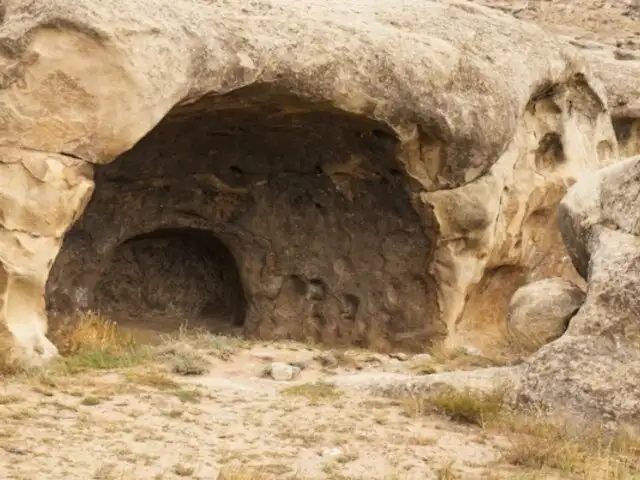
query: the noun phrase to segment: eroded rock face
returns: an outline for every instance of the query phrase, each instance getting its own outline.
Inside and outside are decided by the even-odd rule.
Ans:
[[[275,337],[384,347],[397,334],[423,328],[426,320],[438,317],[435,283],[426,270],[434,247],[435,226],[424,223],[414,209],[394,157],[397,140],[374,124],[329,111],[269,114],[275,107],[255,99],[255,104],[234,115],[230,110],[219,111],[211,106],[168,118],[131,150],[112,163],[96,169],[96,192],[85,214],[69,234],[49,281],[51,309],[64,312],[79,307],[91,307],[137,319],[139,324],[148,323],[168,312],[206,325],[220,319],[216,328],[224,328],[229,316],[248,333],[267,338]],[[183,241],[192,232],[210,232],[199,241],[210,250]],[[230,103],[248,101],[246,92],[224,98]],[[176,251],[165,245],[169,239],[166,229],[171,229]],[[344,166],[334,161],[345,157]],[[291,98],[287,108],[296,108]]]
[[[640,391],[637,382],[640,366],[640,238],[637,193],[640,177],[640,157],[634,157],[601,170],[575,185],[562,202],[560,224],[569,251],[578,268],[585,273],[588,283],[586,299],[579,311],[572,319],[565,335],[558,340],[544,347],[528,361],[521,384],[517,390],[517,399],[522,403],[535,403],[553,409],[569,409],[572,413],[620,422],[637,422],[640,417]]]
[[[528,284],[518,289],[511,299],[507,321],[513,340],[528,349],[535,351],[540,347],[560,337],[568,327],[569,321],[584,302],[585,292],[574,284],[559,278],[550,278]]]
[[[583,52],[596,76],[602,81],[605,87],[612,119],[618,142],[621,156],[625,158],[640,154],[640,50],[630,51],[619,49],[610,49],[598,44],[583,45]]]
[[[467,2],[260,1],[247,5],[243,2],[38,0],[29,2],[7,1],[0,33],[0,146],[18,155],[29,174],[22,183],[9,180],[16,201],[1,205],[8,246],[0,248],[4,269],[18,271],[3,289],[6,298],[21,298],[19,316],[5,300],[1,317],[22,345],[44,343],[43,287],[63,236],[81,212],[93,187],[91,165],[95,165],[96,190],[88,209],[68,233],[47,286],[50,310],[63,313],[86,307],[110,310],[121,318],[147,312],[158,321],[164,314],[205,319],[223,317],[253,334],[350,343],[382,349],[400,345],[419,350],[437,335],[448,335],[450,343],[482,343],[479,332],[502,329],[511,293],[526,282],[548,275],[575,276],[552,224],[556,205],[568,186],[583,174],[617,158],[617,145],[602,88],[576,50],[532,26]],[[45,159],[57,159],[56,175],[38,180],[48,199],[32,196],[29,182],[35,182]],[[41,233],[35,225],[55,222],[56,227]],[[19,225],[6,221],[13,216],[31,220]],[[12,156],[3,154],[3,164],[12,169]],[[17,269],[33,261],[28,274]]]

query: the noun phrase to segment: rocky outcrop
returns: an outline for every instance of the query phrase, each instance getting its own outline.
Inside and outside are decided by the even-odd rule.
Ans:
[[[610,49],[598,44],[591,43],[583,46],[582,50],[596,76],[604,83],[612,119],[622,158],[640,154],[640,50],[632,51],[621,49]]]
[[[583,291],[574,284],[559,278],[550,278],[528,284],[518,289],[510,300],[507,322],[510,333],[510,339],[522,347],[534,351],[540,347],[560,337],[566,330],[570,320],[584,302],[585,295]]]
[[[0,31],[0,139],[2,176],[0,261],[2,270],[0,321],[6,323],[28,358],[55,351],[45,338],[44,293],[52,314],[94,307],[155,325],[165,316],[204,322],[223,319],[250,334],[355,344],[384,350],[396,346],[421,350],[434,337],[446,335],[450,344],[482,344],[503,333],[510,294],[529,281],[555,275],[578,281],[554,225],[555,208],[569,186],[585,173],[618,158],[617,145],[603,90],[576,49],[529,25],[467,2],[280,1],[222,2],[167,1],[5,0]]]
[[[555,410],[567,410],[580,416],[623,422],[637,422],[640,418],[640,391],[637,380],[640,373],[640,212],[637,199],[640,192],[640,156],[636,156],[598,171],[576,184],[561,203],[559,222],[569,252],[577,268],[589,282],[585,302],[572,320],[564,336],[544,347],[528,360],[522,381],[517,390],[517,398],[520,403],[533,403]]]

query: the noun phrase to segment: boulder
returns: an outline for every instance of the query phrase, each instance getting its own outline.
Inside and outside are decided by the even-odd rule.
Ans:
[[[511,294],[521,285],[551,275],[579,282],[553,225],[556,206],[569,186],[585,173],[619,158],[603,88],[577,49],[533,26],[492,10],[462,1],[260,0],[247,3],[174,0],[4,0],[0,34],[0,317],[27,358],[38,360],[56,353],[46,336],[46,316],[96,308],[122,322],[189,322],[256,336],[364,346],[383,351],[420,351],[433,339],[446,335],[450,344],[481,342],[482,332],[503,328]]]
[[[638,229],[639,211],[637,206],[640,157],[635,157],[605,168],[574,186],[562,202],[560,224],[572,258],[587,277],[588,285],[585,301],[579,311],[572,319],[564,336],[542,348],[527,361],[521,382],[515,390],[515,397],[519,403],[541,405],[551,410],[564,410],[590,420],[632,423],[640,421],[640,391],[637,380],[640,373],[640,237]]]
[[[540,347],[560,337],[566,330],[570,320],[578,310],[584,301],[585,293],[575,284],[559,278],[549,278],[526,285],[518,289],[510,301],[507,323],[510,331],[512,340],[528,349],[536,350]]]

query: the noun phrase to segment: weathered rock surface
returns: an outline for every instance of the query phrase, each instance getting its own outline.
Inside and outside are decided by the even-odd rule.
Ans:
[[[518,289],[510,301],[508,317],[507,321],[512,340],[528,349],[536,350],[540,347],[560,337],[566,330],[570,320],[584,302],[585,294],[582,289],[572,283],[559,278],[550,278],[531,283]]]
[[[279,362],[274,362],[266,367],[263,371],[263,376],[268,376],[277,381],[287,381],[294,380],[299,375],[301,371],[300,367],[297,366]]]
[[[521,373],[521,366],[512,366],[508,367],[492,367],[469,371],[460,371],[444,372],[421,376],[398,373],[359,373],[338,375],[331,378],[326,382],[341,388],[357,390],[371,395],[404,398],[413,395],[423,395],[435,391],[444,387],[460,391],[470,390],[482,393],[491,393],[502,389],[509,390],[519,381]]]
[[[612,0],[605,2],[594,0],[558,0],[551,2],[506,2],[502,0],[477,0],[478,3],[499,9],[516,17],[539,25],[579,49],[586,58],[593,73],[604,83],[612,118],[622,158],[640,154],[640,20],[640,4],[635,0]]]
[[[640,371],[640,217],[638,199],[640,184],[640,155],[605,168],[581,181],[570,190],[560,207],[560,226],[570,254],[578,269],[588,278],[588,288],[584,304],[572,319],[565,335],[558,340],[544,347],[529,360],[516,396],[521,403],[533,403],[553,409],[567,409],[579,415],[617,421],[636,422],[640,419],[640,388],[637,381]]]
[[[451,344],[480,344],[503,331],[510,295],[524,283],[554,275],[578,281],[553,225],[556,205],[569,186],[584,173],[617,159],[618,149],[603,88],[576,49],[531,25],[467,2],[287,1],[219,2],[169,1],[7,0],[0,29],[0,137],[2,182],[0,259],[3,273],[1,317],[29,357],[53,351],[45,337],[44,288],[50,312],[66,313],[89,307],[110,311],[121,320],[132,317],[156,329],[168,317],[196,322],[224,321],[251,334],[356,344],[388,351],[395,346],[419,350],[433,337],[447,334]],[[94,187],[93,199],[77,222]]]

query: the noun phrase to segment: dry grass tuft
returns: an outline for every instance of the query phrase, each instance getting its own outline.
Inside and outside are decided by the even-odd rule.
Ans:
[[[456,422],[480,426],[484,426],[502,412],[503,408],[505,393],[504,389],[500,389],[487,393],[468,389],[460,391],[449,387],[444,387],[434,392],[421,396],[414,396],[404,400],[405,412],[412,417],[436,413],[441,414]]]
[[[335,401],[341,397],[341,391],[334,386],[324,382],[320,381],[319,382],[302,384],[291,386],[283,389],[281,393],[286,396],[292,396],[303,397],[313,402],[325,401]]]
[[[161,390],[175,390],[180,388],[180,384],[171,379],[168,375],[158,372],[149,371],[144,373],[131,373],[127,375],[128,380],[139,385],[141,385]]]
[[[267,476],[260,471],[259,470],[247,467],[240,467],[238,468],[223,468],[220,472],[216,480],[266,480]]]
[[[239,350],[248,344],[245,340],[229,336],[213,334],[205,329],[198,328],[190,329],[185,325],[181,325],[178,331],[174,334],[161,336],[163,345],[167,346],[179,344],[183,345],[187,345],[194,350],[202,351],[211,356],[225,361],[231,359]]]
[[[168,364],[172,372],[181,375],[202,375],[208,372],[210,365],[209,360],[203,355],[188,344],[179,341],[178,343],[164,344],[157,349],[154,355],[155,358]]]
[[[122,350],[128,348],[134,344],[133,336],[122,331],[115,322],[107,319],[97,312],[89,311],[81,314],[76,317],[67,317],[51,335],[62,356],[71,356],[83,350]]]
[[[503,387],[487,393],[470,390],[456,390],[450,387],[418,397],[414,396],[405,399],[403,404],[407,414],[414,417],[438,413],[456,422],[478,426],[495,434],[504,435],[509,441],[510,445],[504,453],[503,460],[512,465],[525,468],[541,474],[543,479],[548,471],[556,471],[590,479],[607,480],[640,479],[640,437],[626,430],[613,434],[601,426],[577,427],[574,422],[557,418],[544,417],[538,412],[515,411],[507,407],[504,400],[506,391]]]
[[[613,434],[598,426],[578,429],[571,429],[569,423],[555,422],[549,420],[539,421],[516,415],[499,425],[513,434],[524,433],[512,438],[511,447],[505,452],[504,460],[513,465],[541,471],[552,469],[568,473],[579,475],[583,478],[590,478],[606,480],[618,480],[640,478],[640,438],[625,431],[617,432]]]
[[[130,367],[151,360],[151,350],[146,347],[137,345],[132,335],[123,331],[115,322],[107,319],[98,313],[89,311],[82,314],[75,318],[67,318],[51,336],[63,357],[61,365],[72,373],[88,369],[106,369]]]

